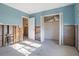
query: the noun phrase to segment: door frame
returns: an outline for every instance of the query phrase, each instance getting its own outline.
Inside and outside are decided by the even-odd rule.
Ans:
[[[63,36],[64,38],[63,31],[64,33],[63,28],[64,24],[63,23],[63,13],[62,12],[60,13],[56,13],[47,15],[41,16],[40,21],[40,27],[41,35],[40,33],[41,38],[41,42],[44,42],[45,38],[44,40],[44,17],[49,16],[59,15],[59,28],[60,26],[59,30],[60,28],[59,33],[59,45],[63,45]]]
[[[24,39],[23,30],[24,32],[23,23],[23,18],[27,18],[29,21],[29,17],[27,16],[22,16],[21,24],[22,32],[23,41]]]

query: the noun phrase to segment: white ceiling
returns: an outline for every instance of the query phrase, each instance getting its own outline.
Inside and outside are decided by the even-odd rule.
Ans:
[[[61,7],[66,6],[72,4],[70,3],[5,3],[5,5],[7,5],[16,9],[20,10],[29,14],[35,13],[43,11],[52,9]]]

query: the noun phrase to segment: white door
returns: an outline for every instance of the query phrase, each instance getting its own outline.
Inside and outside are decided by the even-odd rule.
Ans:
[[[35,18],[33,17],[31,18],[29,18],[28,23],[28,38],[34,40],[35,40]]]

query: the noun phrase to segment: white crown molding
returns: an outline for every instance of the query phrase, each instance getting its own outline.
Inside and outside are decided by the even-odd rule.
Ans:
[[[36,13],[43,11],[44,11],[48,10],[62,7],[72,4],[73,3],[4,3],[4,4],[16,9],[27,13],[29,14]]]

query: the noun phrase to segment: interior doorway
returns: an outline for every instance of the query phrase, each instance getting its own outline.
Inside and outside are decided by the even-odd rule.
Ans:
[[[23,40],[26,40],[28,37],[28,18],[27,17],[23,17]]]

